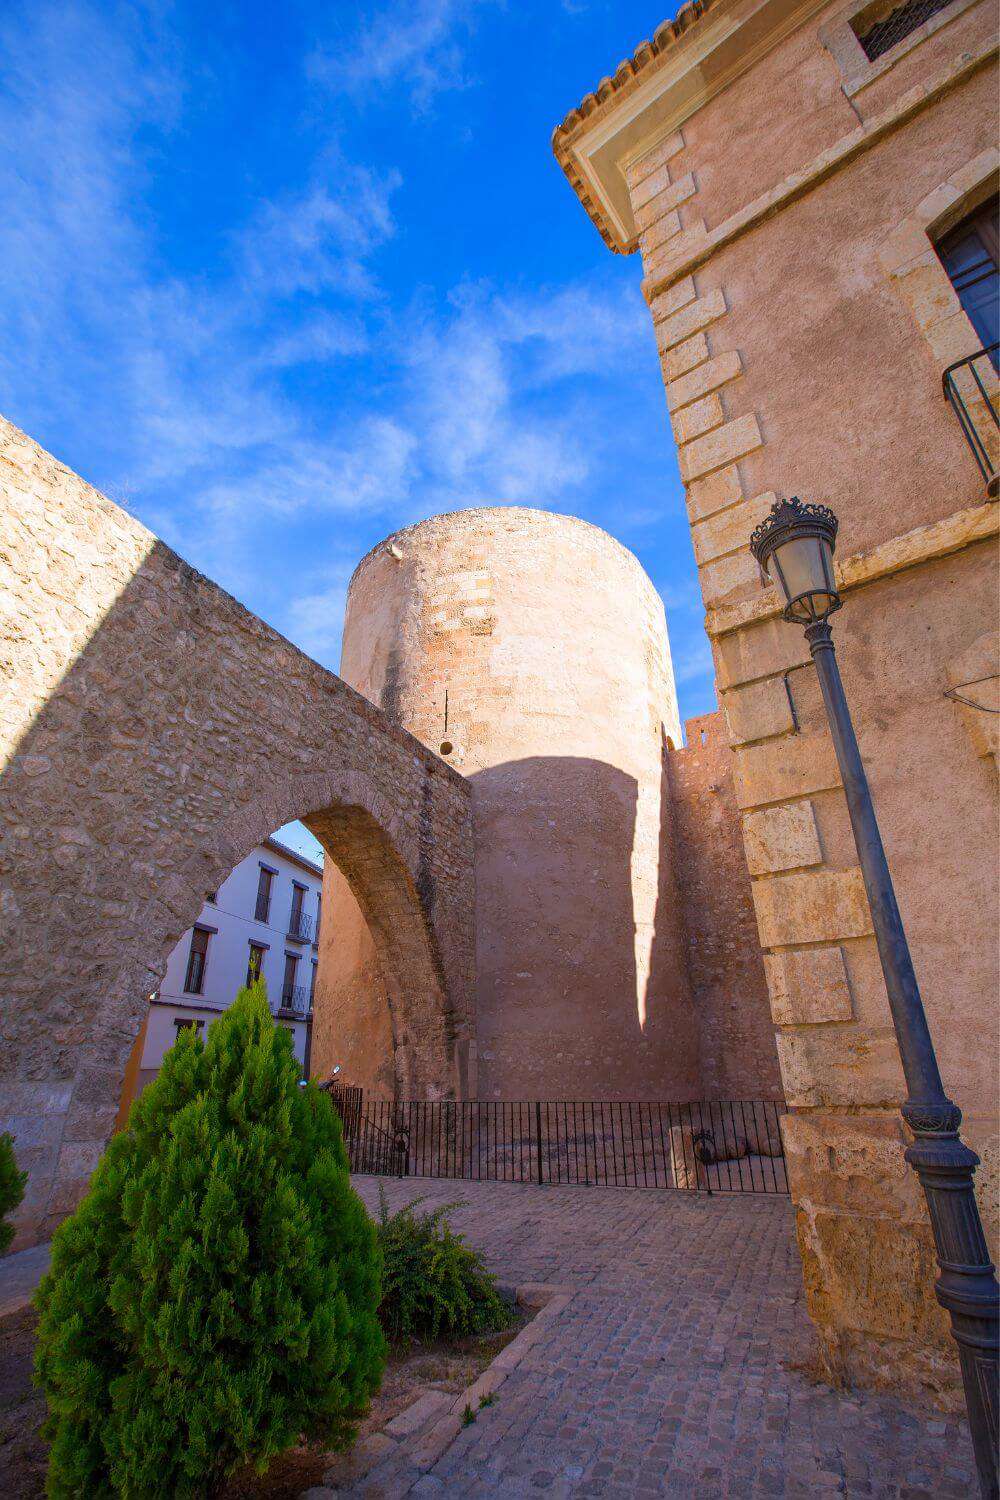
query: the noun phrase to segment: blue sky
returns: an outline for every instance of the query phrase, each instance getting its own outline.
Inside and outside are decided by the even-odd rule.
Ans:
[[[638,257],[618,258],[605,248],[550,154],[552,126],[668,14],[664,6],[596,0],[313,0],[147,3],[8,1],[0,34],[0,194],[0,409],[310,654],[336,670],[346,582],[358,557],[389,531],[441,510],[506,501],[565,511],[601,524],[636,552],[664,596],[683,715],[714,708],[709,651]]]

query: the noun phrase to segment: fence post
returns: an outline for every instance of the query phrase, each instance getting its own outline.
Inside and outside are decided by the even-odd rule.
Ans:
[[[541,1120],[541,1103],[536,1101],[535,1107],[536,1121],[536,1149],[537,1171],[537,1180],[540,1185],[543,1181],[542,1172]]]

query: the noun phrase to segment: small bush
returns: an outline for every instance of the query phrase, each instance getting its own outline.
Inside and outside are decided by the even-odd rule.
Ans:
[[[378,1237],[383,1263],[383,1299],[378,1313],[385,1331],[391,1340],[448,1338],[453,1339],[503,1328],[509,1321],[509,1313],[479,1255],[466,1246],[462,1237],[452,1231],[444,1216],[458,1204],[447,1204],[431,1212],[417,1213],[420,1197],[390,1216],[381,1184]]]
[[[0,1139],[0,1255],[4,1252],[12,1241],[15,1232],[14,1227],[6,1222],[7,1215],[22,1202],[28,1173],[18,1170],[13,1150],[13,1138],[8,1134],[1,1134]]]
[[[345,1448],[381,1376],[386,1346],[378,1323],[379,1259],[374,1226],[350,1183],[339,1121],[328,1098],[311,1085],[302,1089],[288,1031],[274,1024],[262,984],[256,984],[213,1024],[204,1043],[184,1029],[155,1079],[132,1106],[127,1128],[112,1139],[76,1212],[59,1227],[53,1242],[52,1267],[35,1296],[40,1315],[35,1373],[50,1406],[46,1434],[51,1440],[48,1492],[51,1497],[203,1497],[215,1495],[231,1472],[250,1464],[260,1473],[301,1435]]]

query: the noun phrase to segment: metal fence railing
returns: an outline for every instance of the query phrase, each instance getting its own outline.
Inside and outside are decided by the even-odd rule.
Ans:
[[[354,1173],[552,1184],[557,1183],[774,1194],[788,1193],[780,1124],[784,1106],[771,1101],[713,1101],[686,1103],[631,1101],[392,1101],[365,1099],[360,1090],[330,1090],[343,1121],[345,1141]]]
[[[995,497],[998,492],[998,450],[1000,446],[1000,415],[997,408],[998,382],[997,369],[1000,344],[995,343],[950,365],[944,372],[942,379],[944,393],[958,420],[965,438],[986,483],[988,495]]]

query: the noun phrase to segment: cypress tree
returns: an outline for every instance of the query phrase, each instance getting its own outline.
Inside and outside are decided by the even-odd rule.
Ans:
[[[259,1472],[301,1436],[323,1439],[331,1449],[347,1447],[381,1375],[386,1349],[377,1318],[381,1265],[374,1227],[350,1183],[340,1122],[327,1097],[311,1084],[302,1088],[288,1030],[274,1025],[262,982],[241,991],[232,1007],[214,1022],[204,1043],[186,1029],[132,1109],[126,1129],[112,1139],[77,1210],[55,1233],[51,1268],[35,1296],[40,1315],[36,1376],[49,1401],[49,1496],[211,1496],[234,1470],[250,1462]]]
[[[14,1236],[14,1226],[6,1222],[6,1217],[23,1199],[27,1173],[18,1170],[13,1150],[13,1138],[4,1132],[0,1137],[0,1253],[6,1250]]]

